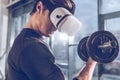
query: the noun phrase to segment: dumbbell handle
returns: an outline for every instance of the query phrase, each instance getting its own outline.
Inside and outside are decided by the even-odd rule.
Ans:
[[[103,44],[98,46],[98,48],[104,49],[107,48],[115,48],[117,45],[118,44],[114,41],[110,41],[103,43]]]

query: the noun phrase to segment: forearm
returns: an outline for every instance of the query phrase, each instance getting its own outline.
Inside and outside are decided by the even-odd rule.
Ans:
[[[96,62],[91,59],[90,58],[84,67],[83,66],[82,72],[81,70],[77,77],[77,79],[82,80],[91,80],[92,78],[93,73],[96,65]]]

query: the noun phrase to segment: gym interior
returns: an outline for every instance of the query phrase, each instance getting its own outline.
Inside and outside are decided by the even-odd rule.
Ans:
[[[110,31],[116,37],[118,41],[118,44],[120,44],[120,26],[119,28],[120,22],[120,0],[72,0],[75,2],[76,6],[75,16],[81,21],[82,25],[81,29],[74,35],[76,36],[69,36],[65,34],[61,33],[57,31],[55,33],[51,38],[45,38],[46,42],[52,47],[55,53],[55,56],[57,64],[59,65],[63,72],[65,76],[66,80],[72,80],[72,79],[78,72],[83,66],[86,62],[81,59],[80,58],[78,55],[77,48],[80,40],[85,37],[88,36],[97,31],[102,30]],[[15,38],[19,33],[22,29],[26,23],[30,15],[29,14],[32,8],[33,3],[34,5],[34,0],[0,0],[0,80],[4,80],[5,76],[6,60],[6,58],[11,47]],[[95,69],[92,80],[120,80],[120,51],[119,53],[115,60],[109,63],[104,64],[102,63],[98,63]]]

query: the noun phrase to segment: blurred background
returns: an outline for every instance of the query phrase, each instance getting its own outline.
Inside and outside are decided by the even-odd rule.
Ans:
[[[111,32],[116,36],[119,43],[120,45],[120,0],[72,0],[75,2],[76,6],[76,10],[75,15],[82,23],[82,27],[79,31],[74,37],[70,37],[65,34],[61,33],[57,31],[51,38],[46,38],[47,43],[52,47],[55,53],[55,56],[57,64],[60,66],[65,76],[66,80],[72,80],[76,73],[78,73],[82,67],[82,66],[86,63],[80,59],[77,52],[77,46],[79,42],[82,38],[91,34],[96,31],[101,30],[106,30]],[[26,23],[29,18],[30,15],[29,14],[33,6],[34,0],[0,0],[0,80],[4,80],[5,76],[6,58],[11,47],[15,38],[19,33]],[[107,64],[98,64],[95,69],[94,73],[93,78],[92,80],[120,80],[120,53],[117,58],[112,62]]]

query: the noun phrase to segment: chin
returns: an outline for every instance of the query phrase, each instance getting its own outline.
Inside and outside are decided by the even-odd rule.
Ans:
[[[53,34],[49,34],[48,37],[52,37]]]
[[[46,35],[44,36],[46,37],[50,37],[54,34],[48,34]]]

